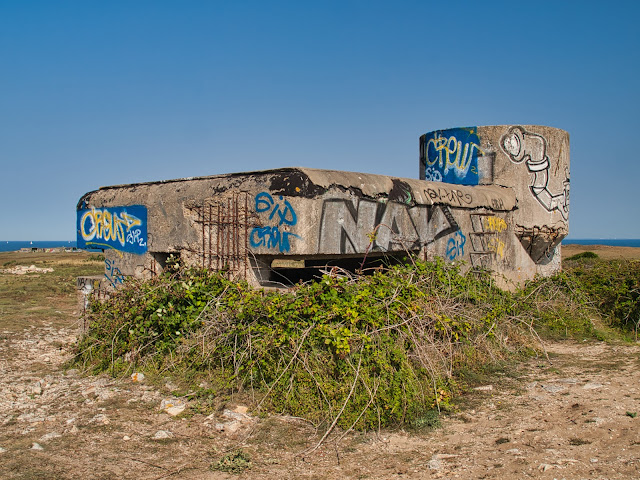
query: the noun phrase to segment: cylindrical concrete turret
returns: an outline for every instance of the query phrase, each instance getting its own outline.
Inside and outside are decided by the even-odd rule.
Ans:
[[[516,196],[517,206],[513,214],[514,232],[527,252],[539,266],[551,261],[553,250],[568,233],[569,197],[569,136],[566,131],[552,127],[528,125],[501,125],[458,128],[434,131],[420,137],[420,179],[465,185],[492,184],[512,188]]]

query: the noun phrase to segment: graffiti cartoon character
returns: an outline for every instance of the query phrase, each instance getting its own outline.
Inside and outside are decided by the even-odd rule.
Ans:
[[[522,127],[516,126],[509,129],[508,133],[503,136],[500,141],[501,147],[513,163],[519,164],[525,162],[530,173],[535,174],[530,188],[533,194],[541,205],[549,212],[556,210],[567,220],[569,211],[569,181],[568,176],[564,183],[563,192],[554,196],[548,189],[550,161],[547,155],[547,147],[545,138],[540,135],[525,131]]]

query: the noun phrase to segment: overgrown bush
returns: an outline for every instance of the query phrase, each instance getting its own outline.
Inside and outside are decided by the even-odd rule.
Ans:
[[[637,334],[640,321],[640,261],[628,260],[606,260],[580,258],[576,261],[567,262],[565,266],[569,276],[573,277],[590,299],[608,318],[612,326]]]
[[[568,261],[572,261],[584,259],[592,259],[599,258],[599,256],[595,253],[590,251],[586,251],[574,255],[566,259]]]
[[[130,280],[105,303],[93,303],[89,312],[90,328],[77,347],[76,361],[92,367],[96,371],[110,370],[115,374],[142,367],[181,372],[184,378],[193,379],[193,389],[204,377],[209,385],[203,395],[245,392],[255,398],[254,410],[281,412],[305,418],[316,424],[363,429],[394,425],[431,425],[434,412],[451,408],[451,400],[460,388],[456,371],[473,369],[529,347],[539,327],[562,333],[589,333],[592,327],[580,291],[567,274],[539,280],[512,294],[496,288],[486,272],[461,273],[459,267],[438,261],[431,263],[418,262],[377,271],[370,276],[326,275],[318,281],[300,285],[287,292],[265,292],[202,270],[184,270],[148,281]]]

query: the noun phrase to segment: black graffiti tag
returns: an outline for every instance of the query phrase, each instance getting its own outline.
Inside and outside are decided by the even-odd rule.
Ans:
[[[469,205],[472,203],[473,199],[471,194],[462,192],[461,190],[438,187],[437,189],[429,188],[425,189],[424,192],[434,203],[440,203],[440,202],[452,204],[456,204],[461,206],[465,205]]]

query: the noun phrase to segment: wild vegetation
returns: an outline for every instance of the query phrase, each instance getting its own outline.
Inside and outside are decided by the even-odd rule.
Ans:
[[[640,261],[615,259],[606,261],[598,259],[597,255],[590,252],[586,252],[568,258],[565,266],[570,275],[610,324],[624,332],[632,332],[637,340],[640,321]]]
[[[186,395],[205,412],[236,395],[251,401],[255,412],[278,412],[300,417],[325,428],[368,429],[390,426],[433,426],[439,412],[451,409],[453,398],[464,389],[472,374],[515,355],[540,352],[540,335],[592,337],[596,332],[591,319],[598,315],[596,305],[617,327],[637,326],[638,296],[632,285],[638,270],[611,262],[585,257],[570,261],[564,272],[550,278],[540,278],[511,293],[495,287],[488,272],[469,271],[463,274],[457,265],[411,261],[406,265],[377,270],[367,276],[338,271],[285,292],[266,292],[203,270],[181,269],[148,281],[130,280],[106,302],[94,302],[88,314],[91,326],[78,344],[75,362],[96,372],[107,371],[118,376],[142,369],[151,376],[170,375],[183,382],[177,394]],[[609,272],[611,284],[603,280]]]

